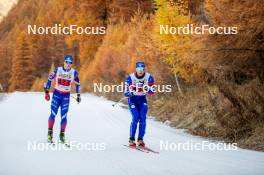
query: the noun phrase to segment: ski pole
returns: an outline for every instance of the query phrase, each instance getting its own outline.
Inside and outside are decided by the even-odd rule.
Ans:
[[[71,96],[72,98],[76,100],[78,99],[72,95]]]
[[[121,98],[117,103],[116,101],[113,105],[112,103],[113,108],[115,106],[125,99],[127,99],[127,97],[125,97]]]

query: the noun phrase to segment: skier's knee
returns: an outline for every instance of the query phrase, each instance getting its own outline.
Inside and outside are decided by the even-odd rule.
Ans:
[[[140,120],[139,123],[141,125],[146,125],[146,120],[144,119],[142,120]]]
[[[56,117],[57,113],[57,111],[51,110],[51,113],[50,118],[54,119]]]
[[[62,113],[61,117],[61,121],[66,120],[67,120],[67,113]]]
[[[69,109],[68,106],[67,107],[63,107],[61,110],[62,115],[66,115],[67,114]]]
[[[133,125],[138,125],[136,124],[140,121],[136,118],[136,120],[134,117],[131,123]]]

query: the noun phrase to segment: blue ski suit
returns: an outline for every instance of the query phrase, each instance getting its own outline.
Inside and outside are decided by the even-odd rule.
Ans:
[[[47,82],[44,88],[48,90],[50,89],[52,80],[55,79],[55,87],[52,98],[51,107],[51,112],[50,116],[48,120],[48,129],[52,129],[54,124],[56,115],[57,115],[58,109],[60,106],[61,114],[61,132],[64,132],[67,124],[67,115],[69,108],[70,98],[71,84],[74,82],[76,86],[76,93],[80,93],[80,82],[78,76],[78,72],[71,68],[71,69],[67,70],[62,67],[57,67],[49,77]]]
[[[131,73],[127,78],[125,83],[126,85],[124,96],[129,97],[128,100],[128,104],[132,117],[132,121],[130,125],[130,139],[135,140],[135,136],[137,128],[138,122],[139,124],[138,137],[138,140],[143,140],[144,134],[145,136],[146,122],[146,117],[148,109],[148,106],[146,96],[148,94],[154,94],[154,80],[153,76],[148,73],[145,73],[142,77],[138,77],[136,73]]]

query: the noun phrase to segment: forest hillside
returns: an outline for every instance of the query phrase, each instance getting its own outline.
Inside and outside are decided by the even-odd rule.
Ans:
[[[5,92],[20,91],[41,91],[49,73],[55,66],[62,65],[64,54],[71,54],[75,57],[74,64],[75,68],[79,71],[83,92],[93,92],[93,83],[117,84],[124,81],[127,75],[134,71],[134,63],[139,60],[144,60],[147,66],[147,71],[154,75],[156,84],[164,85],[169,83],[173,88],[173,93],[159,93],[149,97],[151,115],[162,121],[170,121],[172,126],[183,128],[193,134],[229,142],[236,142],[242,147],[258,150],[264,150],[264,26],[263,20],[264,12],[264,5],[262,0],[247,1],[233,0],[223,0],[219,1],[209,0],[102,0],[95,1],[91,0],[82,1],[75,0],[19,0],[0,24],[0,82]],[[80,26],[101,26],[106,28],[106,34],[100,35],[27,35],[27,25],[52,26],[56,24],[66,25],[73,24]],[[210,34],[198,35],[186,35],[160,34],[160,25],[167,25],[172,28],[189,24],[196,26],[206,25],[215,26],[235,26],[239,29],[237,34],[229,35]],[[121,97],[122,93],[98,94],[116,100]]]

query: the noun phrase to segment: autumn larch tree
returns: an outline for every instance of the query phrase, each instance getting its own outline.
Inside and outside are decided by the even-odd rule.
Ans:
[[[21,91],[25,91],[29,90],[32,85],[34,78],[33,74],[34,70],[32,58],[31,46],[26,34],[27,33],[22,32],[18,38],[16,42],[16,50],[14,56],[12,60],[11,77],[10,82],[9,91],[14,91],[16,90]]]

